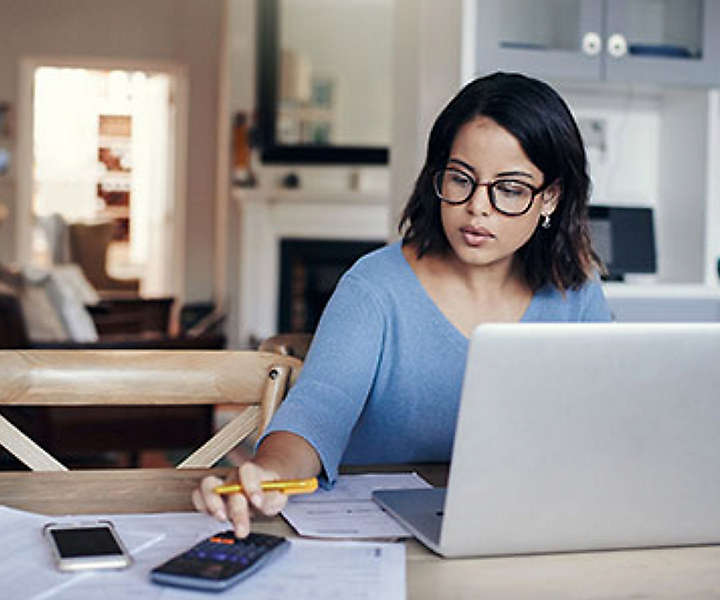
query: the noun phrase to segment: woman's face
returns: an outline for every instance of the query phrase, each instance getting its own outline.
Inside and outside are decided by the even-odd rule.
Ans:
[[[536,195],[529,210],[524,215],[510,216],[500,213],[491,205],[486,186],[478,186],[468,201],[456,206],[441,201],[441,220],[446,237],[454,253],[462,263],[475,266],[510,266],[515,252],[527,242],[539,224],[540,216],[553,213],[557,203],[558,186],[553,185]],[[470,121],[460,128],[452,145],[447,166],[471,177],[475,182],[482,183],[497,180],[512,180],[524,182],[537,189],[544,184],[542,172],[529,160],[516,138],[490,118],[481,116]]]

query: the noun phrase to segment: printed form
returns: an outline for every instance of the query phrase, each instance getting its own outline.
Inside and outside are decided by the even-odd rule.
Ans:
[[[0,563],[0,575],[3,581],[2,597],[32,600],[77,600],[81,598],[100,598],[104,600],[195,600],[211,595],[191,590],[156,585],[148,579],[151,569],[210,535],[227,528],[210,517],[199,513],[175,513],[50,517],[0,506],[0,547],[13,549],[12,553]],[[404,544],[326,541],[291,539],[290,550],[257,573],[228,590],[226,597],[251,597],[255,600],[274,600],[289,596],[296,600],[336,600],[341,597],[359,600],[401,600],[405,598],[406,574]],[[95,571],[76,574],[59,572],[55,569],[48,546],[42,535],[42,527],[46,522],[89,521],[99,518],[111,520],[135,561],[129,568],[118,571]]]
[[[372,492],[381,489],[409,489],[428,488],[433,487],[416,473],[383,473],[373,474],[341,475],[331,490],[320,489],[310,495],[299,495],[291,497],[281,514],[296,531],[299,535],[317,538],[352,539],[393,539],[411,537],[407,530],[381,509],[372,499]]]

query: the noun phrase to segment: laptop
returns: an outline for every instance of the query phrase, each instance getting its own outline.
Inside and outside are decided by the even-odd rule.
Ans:
[[[555,552],[720,543],[720,323],[486,324],[473,332],[464,379],[447,488],[374,491],[373,499],[434,552],[449,557]]]

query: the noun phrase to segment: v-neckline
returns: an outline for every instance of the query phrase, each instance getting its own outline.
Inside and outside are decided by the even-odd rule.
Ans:
[[[402,243],[397,241],[397,249],[400,255],[400,258],[404,266],[408,271],[414,283],[417,287],[426,304],[430,305],[433,312],[437,320],[441,323],[450,328],[456,341],[460,340],[467,345],[470,339],[450,320],[431,297],[417,275],[412,266],[404,255]],[[533,293],[529,303],[518,322],[524,322],[528,320],[537,298],[537,293]]]

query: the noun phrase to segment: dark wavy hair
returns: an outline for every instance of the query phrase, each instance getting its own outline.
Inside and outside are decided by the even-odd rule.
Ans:
[[[545,185],[555,182],[559,183],[560,197],[549,228],[538,227],[526,244],[517,251],[528,284],[534,292],[550,282],[562,291],[580,286],[597,271],[604,271],[601,261],[591,246],[587,216],[587,204],[590,186],[585,149],[578,127],[567,106],[560,96],[547,84],[520,74],[498,72],[477,79],[468,84],[453,98],[436,119],[429,137],[426,160],[403,212],[399,225],[403,245],[415,244],[418,258],[426,254],[441,254],[451,251],[440,218],[440,202],[435,193],[432,180],[433,174],[446,166],[451,148],[458,131],[464,124],[479,116],[488,117],[512,134],[519,142],[530,161],[543,173]]]

